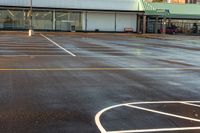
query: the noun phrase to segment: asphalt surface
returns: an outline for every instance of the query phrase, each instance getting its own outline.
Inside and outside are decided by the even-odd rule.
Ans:
[[[171,39],[155,39],[116,34],[65,34],[56,34],[44,33],[45,37],[39,34],[32,37],[28,37],[24,34],[0,34],[0,133],[99,133],[100,131],[95,123],[95,115],[104,108],[123,103],[153,101],[200,101],[200,37],[184,38],[179,37]],[[129,107],[125,106],[113,109],[103,114],[100,119],[103,127],[108,131],[115,131],[147,129],[173,128],[186,127],[200,127],[200,103],[196,102],[195,105],[187,105],[179,103],[167,103],[138,105],[141,107],[188,117],[195,119],[196,121],[178,118]],[[174,133],[199,133],[200,130],[187,130],[185,131],[171,131]],[[76,56],[73,56],[64,50],[70,51]]]

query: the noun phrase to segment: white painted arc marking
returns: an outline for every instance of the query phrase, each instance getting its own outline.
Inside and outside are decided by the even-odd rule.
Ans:
[[[200,119],[197,119],[183,116],[179,115],[177,115],[169,113],[164,112],[151,109],[146,108],[133,105],[126,104],[125,106],[137,109],[146,111],[150,112],[164,115],[177,118],[188,120],[198,122],[200,122]]]
[[[97,126],[101,133],[105,133],[109,132],[105,130],[100,121],[100,119],[101,115],[107,111],[115,108],[124,106],[128,104],[132,104],[136,105],[141,104],[153,104],[166,103],[170,104],[171,103],[180,103],[184,102],[189,103],[200,103],[200,101],[148,101],[144,102],[133,102],[121,104],[111,106],[103,109],[96,114],[95,118],[95,122]],[[171,129],[170,127],[169,131]],[[178,130],[177,127],[176,129]],[[189,128],[188,130],[190,130]]]
[[[40,34],[40,35],[48,40],[57,46],[61,49],[68,53],[69,54],[75,57],[76,55],[69,51],[64,48],[49,38],[42,34]]]
[[[100,121],[100,116],[105,112],[113,108],[115,108],[123,106],[124,105],[120,104],[118,105],[112,106],[104,109],[97,113],[95,117],[95,122],[97,126],[101,132],[102,133],[106,133],[106,131],[103,127]]]
[[[115,131],[109,131],[105,133],[138,133],[153,132],[161,132],[168,131],[166,132],[173,131],[178,131],[193,130],[199,130],[200,128],[200,127],[181,127],[179,128],[162,128],[158,129],[160,128],[156,129],[151,129],[137,130],[129,130]]]
[[[200,101],[149,101],[145,102],[133,102],[121,104],[119,105],[123,106],[127,104],[135,104],[133,105],[142,104],[153,104],[166,103],[180,103],[184,102],[191,103],[200,103]]]
[[[180,102],[183,104],[192,106],[196,107],[200,107],[200,105],[196,104],[189,103],[185,102]]]

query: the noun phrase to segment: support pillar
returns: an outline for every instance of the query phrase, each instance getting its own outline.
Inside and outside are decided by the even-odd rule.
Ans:
[[[32,8],[33,2],[34,1],[30,0],[30,9],[28,13],[29,19],[29,29],[28,34],[29,36],[33,36],[34,35],[33,24],[33,20],[32,22],[33,18],[33,9]]]
[[[170,26],[171,28],[172,24],[171,19],[170,17],[168,20],[168,26]]]
[[[85,15],[85,30],[87,33],[88,27],[88,12],[86,10]]]
[[[144,15],[143,18],[143,34],[147,33],[146,32],[146,15]]]
[[[53,14],[53,30],[56,30],[56,13],[54,9]]]
[[[140,28],[141,22],[141,18],[139,14],[137,17],[137,33],[141,33]]]
[[[163,31],[163,34],[166,34],[166,18],[164,16],[163,21],[162,27]]]
[[[115,33],[117,30],[117,13],[115,11]]]
[[[158,16],[156,16],[155,23],[155,34],[159,33],[158,32],[158,18],[159,20]]]

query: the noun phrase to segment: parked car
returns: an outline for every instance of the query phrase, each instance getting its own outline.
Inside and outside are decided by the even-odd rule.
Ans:
[[[166,34],[176,34],[178,30],[177,31],[177,27],[173,26],[174,27],[166,27]],[[161,28],[159,32],[162,33],[164,32],[163,28]]]

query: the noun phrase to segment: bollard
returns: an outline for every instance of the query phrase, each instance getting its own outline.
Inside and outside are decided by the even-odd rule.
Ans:
[[[29,36],[33,36],[34,35],[34,31],[33,30],[29,30]]]

